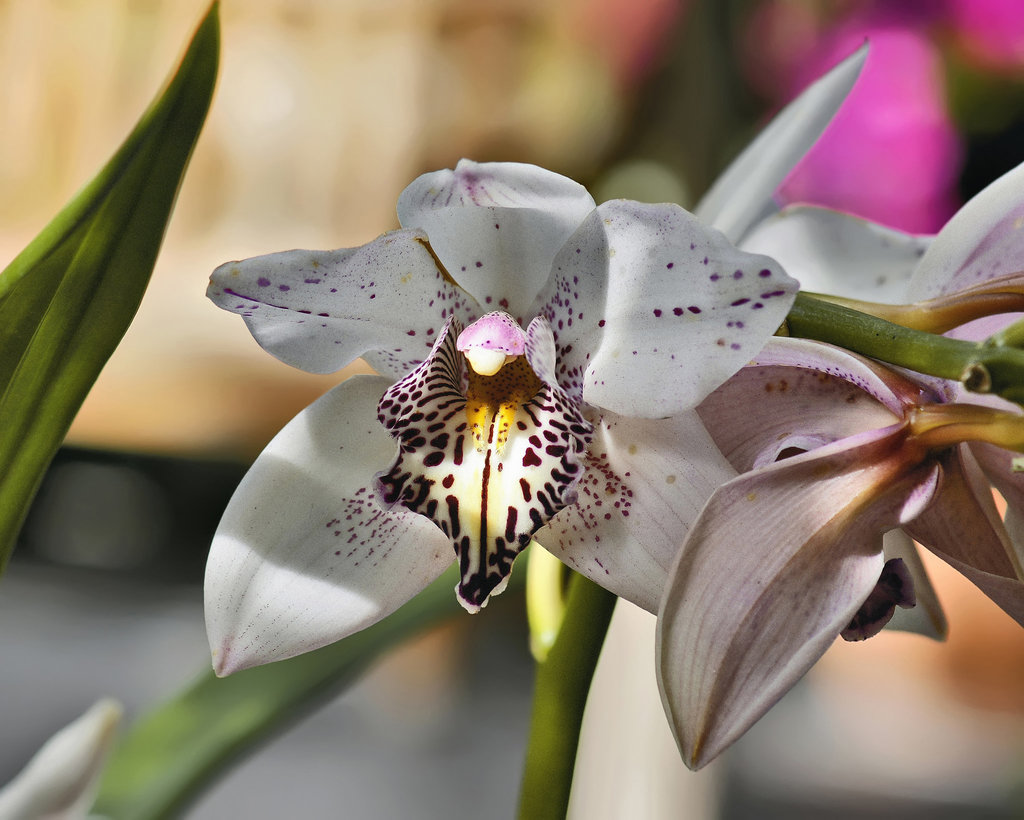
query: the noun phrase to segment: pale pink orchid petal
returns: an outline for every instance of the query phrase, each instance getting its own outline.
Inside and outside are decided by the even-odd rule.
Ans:
[[[818,660],[874,589],[883,565],[882,534],[899,524],[908,490],[927,477],[929,470],[913,469],[901,451],[906,432],[900,424],[863,434],[743,475],[718,489],[696,521],[674,567],[659,613],[658,668],[663,701],[686,764],[699,769],[744,733]]]
[[[987,480],[965,445],[961,443],[956,451],[943,458],[939,498],[915,519],[904,524],[906,532],[951,565],[970,580],[1017,622],[1024,625],[1024,583],[1019,562],[994,504]]]
[[[454,168],[424,174],[412,182],[400,195],[397,214],[403,227],[421,229],[429,236],[430,246],[453,280],[487,310],[502,309],[520,321],[528,318],[527,310],[550,276],[552,261],[558,251],[596,205],[588,190],[571,179],[532,165],[516,163],[477,163],[463,159]]]
[[[917,301],[954,293],[997,277],[1024,271],[1024,163],[996,180],[965,204],[940,231],[922,259],[909,285],[907,301]]]
[[[698,408],[698,412],[717,445],[735,468],[742,472],[774,462],[781,456],[811,450],[858,433],[889,426],[901,420],[898,399],[868,363],[839,349],[806,340],[779,338],[770,341],[754,364],[742,369],[728,381],[710,394]],[[751,407],[757,407],[756,421],[751,418]],[[892,407],[879,402],[876,394],[885,399]]]
[[[743,253],[680,207],[617,200],[605,203],[592,213],[556,257],[553,279],[538,298],[538,312],[549,319],[559,348],[559,378],[573,396],[582,388],[582,398],[590,404],[623,415],[654,418],[674,415],[690,409],[755,355],[786,316],[798,286],[771,258]]]
[[[1004,525],[1010,538],[1018,564],[1024,565],[1024,504],[1024,472],[1014,469],[1014,463],[1022,455],[984,442],[971,442],[967,445],[988,479],[1005,500],[1007,507],[1004,517]]]
[[[586,470],[579,483],[577,503],[561,512],[533,537],[573,569],[650,612],[656,613],[669,569],[691,524],[715,489],[736,475],[712,442],[695,412],[664,419],[637,419],[606,413],[594,424],[594,438],[585,461]]]
[[[911,276],[931,241],[931,237],[906,233],[848,214],[815,206],[795,205],[785,208],[757,225],[742,242],[742,249],[774,257],[788,273],[800,282],[802,290],[867,301],[894,304],[904,303]]]
[[[812,340],[779,336],[771,338],[753,360],[753,364],[769,366],[780,366],[809,369],[841,379],[857,386],[896,415],[903,416],[906,404],[921,401],[927,391],[920,384],[868,359],[863,358],[842,348]]]
[[[96,703],[84,714],[50,738],[15,778],[0,789],[0,817],[4,820],[81,820],[86,817],[93,802],[105,761],[116,739],[116,731],[123,712],[120,704],[109,698]]]
[[[916,599],[916,606],[908,608],[897,607],[886,628],[917,633],[936,640],[944,640],[948,633],[948,623],[934,587],[928,575],[917,546],[902,530],[896,529],[885,533],[883,540],[883,556],[886,561],[897,557],[903,561],[913,581],[913,587]]]
[[[427,355],[446,315],[453,314],[463,318],[480,312],[472,299],[445,279],[435,262],[422,232],[407,230],[388,233],[362,247],[332,251],[293,250],[227,263],[213,271],[207,294],[219,307],[242,315],[258,344],[285,363],[313,373],[332,373],[362,355],[380,373],[399,378]]]
[[[750,228],[777,209],[773,197],[779,186],[822,134],[850,92],[862,69],[868,53],[867,46],[863,46],[809,86],[780,112],[719,177],[693,211],[704,223],[720,230],[733,242],[740,242]]]
[[[243,479],[227,507],[211,547],[204,588],[207,630],[217,674],[223,675],[322,647],[377,622],[416,595],[453,563],[451,541],[429,519],[401,509],[386,511],[378,504],[372,487],[374,469],[385,469],[394,458],[398,446],[377,418],[377,404],[391,380],[375,376],[354,376],[298,414],[270,443]]]

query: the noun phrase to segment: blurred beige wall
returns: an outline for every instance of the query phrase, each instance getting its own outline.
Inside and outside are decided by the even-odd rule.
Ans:
[[[360,244],[395,226],[394,205],[400,189],[423,170],[452,165],[460,157],[533,161],[574,176],[589,175],[618,128],[620,109],[614,53],[603,54],[600,33],[574,23],[588,10],[579,3],[548,4],[530,0],[343,0],[229,0],[222,5],[222,68],[213,108],[189,170],[153,280],[136,321],[95,387],[70,434],[73,443],[166,452],[253,454],[295,412],[342,377],[309,377],[277,363],[257,348],[237,317],[216,311],[202,296],[209,271],[225,260],[294,247],[338,247]],[[159,87],[206,7],[204,0],[10,0],[0,5],[0,248],[6,264],[113,152]]]

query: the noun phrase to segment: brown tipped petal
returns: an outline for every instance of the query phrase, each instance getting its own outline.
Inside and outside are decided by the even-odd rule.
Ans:
[[[1005,528],[994,505],[988,483],[966,445],[961,445],[944,460],[939,497],[917,518],[904,527],[909,534],[960,572],[1020,624],[1024,625],[1024,586],[1014,562],[1015,555]]]
[[[685,761],[693,769],[702,767],[743,734],[810,668],[849,622],[876,585],[883,565],[881,534],[898,524],[903,503],[928,474],[908,463],[902,453],[903,431],[897,426],[856,436],[837,444],[742,475],[716,492],[695,524],[671,576],[659,617],[658,668],[663,701]]]

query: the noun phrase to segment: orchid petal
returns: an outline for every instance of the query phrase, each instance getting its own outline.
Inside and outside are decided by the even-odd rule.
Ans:
[[[911,281],[908,292],[910,300],[922,300],[956,292],[1000,276],[1024,271],[1024,243],[1021,238],[1024,227],[1024,163],[999,178],[965,204],[942,229],[921,261]]]
[[[428,585],[453,562],[448,540],[431,521],[403,510],[387,512],[377,504],[371,485],[375,470],[384,468],[394,457],[396,443],[376,419],[376,404],[391,382],[380,376],[356,376],[342,383],[296,416],[269,444],[240,483],[225,512],[210,550],[205,585],[207,631],[218,675],[307,652],[343,638],[385,617]]]
[[[652,205],[620,200],[605,203],[587,218],[556,258],[554,277],[540,297],[540,313],[550,320],[559,350],[559,379],[573,395],[581,389],[584,401],[621,415],[662,418],[690,409],[756,354],[786,316],[798,286],[771,259],[738,251],[718,231],[710,230],[677,205]]]
[[[696,769],[706,764],[750,727],[807,671],[845,627],[874,588],[883,565],[881,535],[898,524],[905,488],[920,477],[908,471],[901,449],[905,431],[895,426],[861,435],[739,476],[715,492],[693,527],[676,564],[659,615],[658,666],[663,700],[686,764]]]
[[[948,624],[937,595],[921,559],[917,546],[901,529],[886,532],[883,539],[883,556],[886,561],[895,558],[902,559],[912,578],[916,600],[916,606],[909,608],[897,608],[886,628],[920,634],[938,640],[944,640],[948,632]]]
[[[582,185],[560,175],[532,165],[513,163],[476,163],[462,159],[454,169],[428,173],[415,180],[400,194],[397,214],[403,227],[423,229],[429,237],[431,247],[452,278],[486,309],[500,308],[520,320],[550,275],[552,262],[560,248],[595,206],[594,200]]]
[[[987,478],[1003,497],[1007,506],[1004,523],[1012,545],[1017,565],[1024,565],[1024,495],[1024,473],[1014,469],[1013,463],[1021,455],[984,442],[971,442],[967,445]]]
[[[994,504],[987,481],[966,445],[962,444],[942,460],[941,488],[938,499],[912,521],[905,523],[904,528],[911,536],[951,565],[971,581],[1017,622],[1024,625],[1024,582],[1021,577],[1020,566]]]
[[[863,387],[875,388],[880,392],[886,388],[866,363],[842,351],[814,343],[790,344],[798,340],[780,339],[771,343],[763,358],[768,361],[782,361],[781,365],[753,365],[743,368],[704,400],[697,410],[715,442],[734,467],[742,472],[771,463],[795,450],[808,451],[858,433],[891,425],[902,417],[881,403]],[[791,365],[793,361],[810,361],[813,357],[820,366],[826,360],[830,364],[815,369]],[[751,418],[751,407],[758,407],[756,421]]]
[[[408,230],[388,233],[361,247],[331,251],[294,250],[223,264],[213,272],[207,294],[219,307],[241,314],[259,345],[287,364],[314,373],[333,373],[361,355],[380,373],[398,378],[425,358],[446,315],[466,317],[479,312],[472,300],[447,280],[436,264],[423,232]]]
[[[716,488],[735,476],[735,472],[723,458],[694,412],[664,419],[637,419],[605,413],[594,426],[594,438],[586,458],[586,472],[578,485],[578,501],[554,517],[548,525],[534,536],[547,550],[603,587],[655,614],[670,567],[693,521]]]
[[[931,241],[930,237],[909,234],[844,213],[813,206],[792,206],[764,220],[745,237],[741,247],[749,252],[764,254],[776,259],[788,273],[799,281],[802,289],[853,299],[892,304],[904,304],[911,275]]]
[[[591,435],[590,426],[557,384],[543,382],[521,358],[499,371],[488,384],[497,386],[503,397],[498,406],[487,405],[486,429],[477,438],[470,424],[475,382],[471,373],[467,395],[462,394],[462,370],[455,340],[462,327],[450,319],[429,357],[420,366],[386,391],[377,409],[381,423],[400,441],[400,452],[388,470],[379,477],[382,502],[399,506],[432,520],[450,541],[460,561],[461,579],[457,592],[461,604],[475,613],[506,586],[515,557],[528,545],[534,532],[576,497],[576,484],[583,470],[581,459]],[[540,363],[544,351],[555,350],[546,321],[539,317],[530,326],[526,346]],[[554,369],[552,361],[540,370]],[[547,335],[547,343],[535,339]]]
[[[776,209],[773,198],[778,187],[822,134],[851,90],[866,60],[868,49],[865,45],[807,88],[780,112],[759,135],[726,169],[696,207],[695,213],[701,221],[720,230],[734,242],[739,242],[751,227]]]
[[[0,790],[0,816],[5,820],[62,820],[73,820],[84,817],[92,804],[106,757],[113,744],[123,709],[116,701],[105,699],[96,703],[83,715],[51,737],[17,776]]]

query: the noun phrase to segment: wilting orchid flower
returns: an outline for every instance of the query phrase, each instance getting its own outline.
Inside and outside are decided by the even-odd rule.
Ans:
[[[367,627],[419,592],[458,555],[462,577],[457,596],[472,611],[503,588],[514,557],[531,536],[573,568],[654,613],[682,535],[714,488],[734,475],[690,408],[757,352],[789,308],[794,283],[767,259],[742,254],[730,245],[776,209],[771,194],[836,112],[864,63],[863,49],[796,99],[731,166],[697,209],[703,224],[676,206],[615,201],[598,207],[581,185],[529,165],[467,163],[417,179],[399,198],[401,229],[360,248],[329,252],[293,251],[222,266],[214,274],[209,294],[218,305],[242,314],[258,342],[285,362],[315,372],[333,372],[360,355],[382,375],[350,379],[307,409],[281,431],[253,466],[228,506],[211,550],[205,587],[207,628],[219,674],[309,651]]]
[[[98,702],[83,715],[49,739],[17,777],[0,790],[0,817],[4,820],[40,820],[47,817],[56,820],[75,820],[86,817],[93,800],[106,757],[112,746],[122,711],[119,704],[111,700],[103,700]]]
[[[743,474],[718,490],[696,521],[673,572],[659,618],[659,675],[664,702],[686,762],[696,769],[711,760],[759,719],[815,662],[842,631],[850,628],[856,638],[874,634],[895,607],[913,601],[905,578],[885,570],[882,535],[888,531],[913,564],[910,535],[963,573],[1012,617],[1024,625],[1024,540],[1020,526],[1024,509],[1024,478],[1012,469],[1014,454],[1024,446],[1024,417],[1020,408],[998,399],[965,394],[960,385],[897,372],[833,347],[805,340],[775,339],[746,367],[702,404],[699,412],[724,453]],[[799,210],[780,216],[750,244],[791,248],[789,264],[798,271],[829,257],[830,242],[847,246],[847,263],[823,267],[844,295],[895,301],[955,294],[1024,269],[1024,245],[1018,229],[1024,209],[1024,165],[990,186],[962,209],[927,248],[923,241],[823,212]],[[884,270],[880,284],[867,264],[883,248],[902,247],[905,257]],[[814,247],[777,241],[784,230],[793,238],[818,225]],[[1004,523],[992,501],[992,484],[1005,495],[1009,508]],[[1010,319],[1004,316],[980,320],[985,335]],[[756,408],[756,417],[732,408]]]

